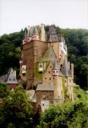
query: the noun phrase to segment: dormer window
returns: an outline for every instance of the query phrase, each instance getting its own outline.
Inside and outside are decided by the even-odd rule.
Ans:
[[[17,79],[13,78],[13,82],[14,81]]]
[[[59,70],[58,69],[54,69],[53,72],[53,76],[58,76],[59,74]]]
[[[42,62],[38,64],[38,70],[39,72],[43,72],[44,68],[43,63]]]
[[[21,74],[24,76],[25,76],[25,73]]]
[[[25,74],[26,72],[26,65],[22,65],[22,74]]]
[[[11,81],[10,77],[9,80],[10,81]]]

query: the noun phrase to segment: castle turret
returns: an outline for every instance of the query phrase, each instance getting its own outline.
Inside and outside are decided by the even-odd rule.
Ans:
[[[11,68],[8,74],[8,78],[6,83],[8,84],[10,88],[15,88],[18,83],[16,77],[16,71]]]
[[[55,26],[53,25],[52,24],[49,28],[49,42],[58,42],[58,37]]]
[[[27,29],[27,34],[29,37],[30,31],[30,26],[28,26]]]
[[[42,41],[46,41],[46,36],[45,31],[44,24],[41,24],[41,36],[40,40]]]
[[[39,40],[39,33],[36,25],[34,28],[34,30],[32,36],[32,40]]]
[[[61,102],[63,102],[64,98],[63,89],[62,80],[62,76],[60,70],[60,65],[56,63],[53,71],[54,85],[54,95],[55,103],[63,101]]]
[[[48,45],[45,41],[44,43],[45,38],[45,34],[44,34],[45,32],[44,27],[42,24],[42,29],[41,27],[37,26],[30,27],[28,31],[27,29],[27,37],[26,41],[24,38],[24,42],[26,43],[23,43],[23,49],[22,51],[23,55],[22,59],[24,63],[25,61],[26,71],[27,87],[27,89],[33,88],[34,81],[35,77],[34,74],[35,70],[34,72],[35,68],[35,62],[36,64],[38,60],[41,56],[42,58],[42,56],[46,50],[48,46]],[[42,39],[43,41],[40,40],[40,35],[39,33],[40,27],[42,30]]]

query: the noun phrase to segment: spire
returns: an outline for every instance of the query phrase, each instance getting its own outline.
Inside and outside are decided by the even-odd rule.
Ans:
[[[56,27],[53,25],[52,24],[49,28],[49,41],[52,42],[58,42],[58,36],[56,31]]]
[[[38,30],[36,25],[34,28],[34,35],[39,35]]]
[[[16,71],[11,68],[9,72],[8,79],[7,80],[7,84],[17,84],[16,73]]]
[[[33,27],[32,40],[39,40],[39,34],[37,26]]]
[[[30,26],[28,26],[27,29],[27,34],[29,37],[30,30]]]
[[[41,24],[41,39],[40,37],[41,41],[45,41],[46,39],[45,31],[44,24]]]
[[[32,26],[31,28],[30,26],[30,31],[29,36],[32,37],[34,32],[34,26]]]

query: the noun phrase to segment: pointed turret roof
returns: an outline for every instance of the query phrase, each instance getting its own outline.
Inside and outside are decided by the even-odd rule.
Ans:
[[[52,42],[58,42],[59,41],[58,36],[55,25],[51,25],[50,27],[49,25],[49,41]]]
[[[8,78],[6,83],[9,84],[17,84],[18,83],[16,77],[16,71],[11,68],[8,74]]]

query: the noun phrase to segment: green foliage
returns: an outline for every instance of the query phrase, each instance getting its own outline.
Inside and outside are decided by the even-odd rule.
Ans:
[[[33,112],[32,111],[32,107],[28,98],[25,92],[26,91],[21,88],[22,87],[17,87],[15,90],[11,90],[6,98],[4,98],[3,105],[4,106],[0,106],[0,127],[3,128],[25,128],[32,127],[33,124],[32,123]]]
[[[22,40],[24,35],[24,31],[20,31],[22,32],[18,32],[7,35],[6,34],[0,37],[0,75],[2,75],[6,73],[7,73],[8,69],[12,67],[15,68],[19,68],[19,61],[21,52],[21,48]]]
[[[77,85],[74,87],[74,91],[75,97],[76,102],[82,101],[87,104],[88,104],[88,96],[87,92],[82,89]]]
[[[40,126],[36,126],[39,128],[76,128],[74,127],[79,128],[87,128],[88,124],[88,104],[85,103],[80,101],[78,103],[78,101],[74,103],[69,103],[67,102],[63,104],[57,106],[53,106],[51,107],[43,113],[41,117]]]
[[[76,77],[76,80],[79,85],[81,85],[82,88],[87,89],[88,89],[88,56],[83,56],[78,58],[77,57],[76,67],[75,65],[76,71],[76,75],[79,77]],[[83,85],[84,83],[84,87]],[[86,86],[85,87],[85,85],[86,85]]]
[[[9,92],[9,90],[7,86],[7,85],[0,83],[0,98],[3,98],[7,96]]]
[[[88,30],[84,29],[62,29],[62,32],[65,38],[66,42],[68,46],[68,57],[70,61],[74,63],[75,67],[75,82],[79,85],[84,89],[88,89]]]

